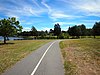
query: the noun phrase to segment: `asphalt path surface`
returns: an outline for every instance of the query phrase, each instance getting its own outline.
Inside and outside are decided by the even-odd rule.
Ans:
[[[20,61],[18,62],[13,66],[9,69],[5,71],[2,75],[64,75],[64,70],[62,60],[61,54],[59,46],[59,42],[61,41],[57,40],[56,41],[50,42],[46,44],[38,49],[34,51],[30,54],[24,58]]]

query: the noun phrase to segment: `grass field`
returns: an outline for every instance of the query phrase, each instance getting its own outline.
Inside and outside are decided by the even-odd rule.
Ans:
[[[3,71],[10,67],[22,58],[23,58],[31,52],[35,50],[41,46],[45,44],[51,40],[47,41],[48,40],[22,40],[20,41],[9,41],[8,44],[4,45],[1,43],[0,44],[0,74],[3,72],[5,72]]]
[[[81,39],[77,40],[79,39],[74,40],[76,39],[70,40],[71,39],[60,42],[61,51],[64,59],[64,65],[65,71],[65,75],[100,75],[100,39]]]

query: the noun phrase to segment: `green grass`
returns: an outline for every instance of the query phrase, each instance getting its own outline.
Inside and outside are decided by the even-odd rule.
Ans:
[[[72,40],[68,40],[60,42],[61,51],[64,58],[64,65],[65,71],[65,75],[99,75],[100,73],[100,39],[74,39]]]
[[[27,55],[41,46],[47,43],[48,42],[50,42],[50,39],[49,41],[45,40],[23,40],[19,41],[11,41],[7,42],[8,44],[3,45],[0,41],[1,46],[0,44],[0,74],[4,72],[4,69],[5,71],[8,67],[9,68],[18,61],[23,58]]]
[[[75,69],[76,71],[76,65],[73,65],[75,64],[70,61],[64,61],[65,74],[66,75],[75,75],[76,73]]]

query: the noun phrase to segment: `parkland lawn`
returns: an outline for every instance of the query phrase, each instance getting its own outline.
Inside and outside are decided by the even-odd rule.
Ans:
[[[4,69],[5,71],[6,69],[11,67],[13,65],[18,61],[25,57],[27,55],[41,46],[47,43],[47,42],[51,42],[50,41],[44,40],[19,40],[21,41],[17,40],[19,41],[10,41],[6,42],[9,44],[3,45],[0,41],[0,75],[3,71],[4,73]]]
[[[65,71],[65,75],[100,75],[100,39],[71,39],[67,40],[60,42],[61,51],[64,59],[64,65]]]

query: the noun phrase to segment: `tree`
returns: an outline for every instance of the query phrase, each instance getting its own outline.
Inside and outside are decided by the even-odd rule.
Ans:
[[[32,26],[31,32],[32,36],[38,36],[38,32],[34,26]]]
[[[100,34],[100,22],[96,22],[93,27],[92,30],[93,28],[93,34],[95,39],[95,36],[99,36]]]
[[[79,27],[75,25],[76,26],[69,27],[68,31],[69,35],[73,36],[73,37],[77,36],[78,39],[81,34],[81,30],[80,27]]]
[[[18,34],[20,36],[31,36],[31,32],[29,31],[24,31]]]
[[[78,39],[80,36],[85,36],[86,34],[86,26],[83,24],[78,26],[77,25],[70,27],[69,27],[68,31],[69,35],[74,36],[75,37],[76,35]]]
[[[64,39],[68,39],[69,37],[69,35],[67,31],[62,31],[61,34],[64,38]]]
[[[86,29],[86,36],[92,36],[92,29],[90,28],[91,29]]]
[[[48,31],[46,29],[45,33],[47,37],[48,34]]]
[[[51,36],[55,35],[54,34],[54,30],[50,29],[49,34]]]
[[[23,27],[19,25],[19,21],[17,21],[15,17],[11,17],[13,18],[4,19],[0,20],[0,33],[2,37],[3,35],[4,39],[4,45],[6,42],[6,37],[11,36],[9,35],[14,35],[19,32],[21,32],[22,28]]]
[[[84,24],[77,26],[81,29],[80,34],[81,36],[85,36],[86,34],[86,27]]]
[[[55,24],[54,29],[54,35],[55,35],[59,36],[61,33],[61,29],[59,24],[57,24],[59,23]]]
[[[51,28],[49,32],[49,33],[53,33],[54,32]]]

